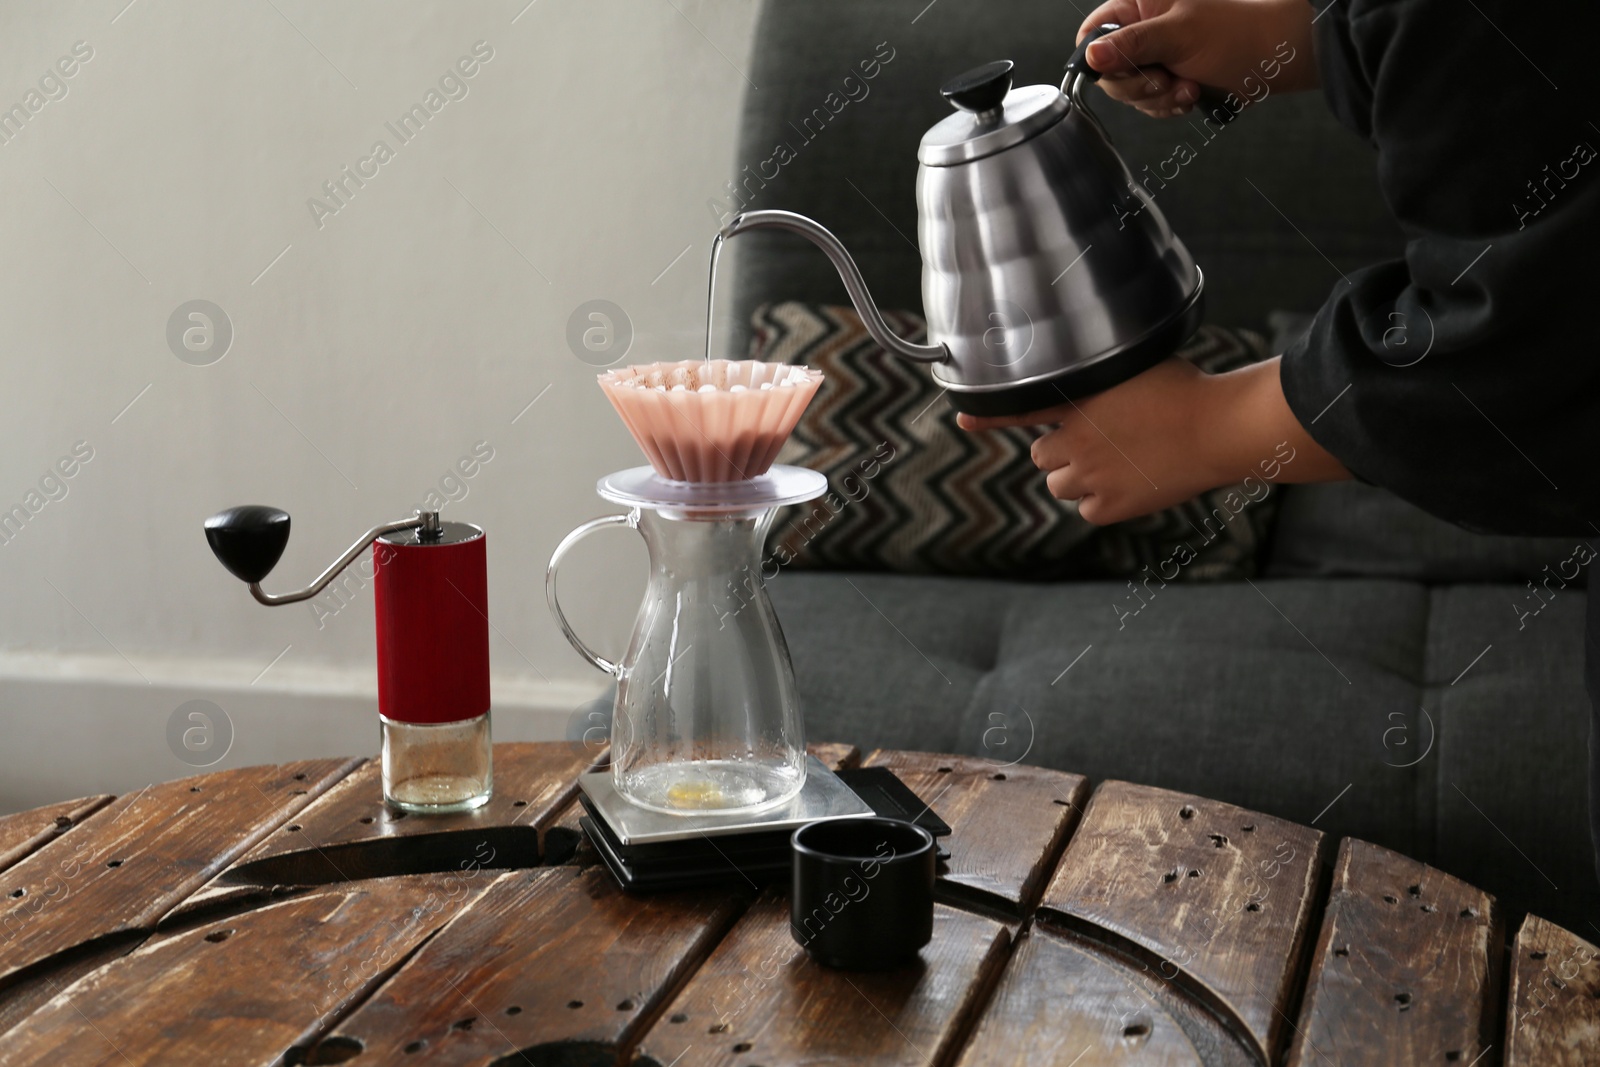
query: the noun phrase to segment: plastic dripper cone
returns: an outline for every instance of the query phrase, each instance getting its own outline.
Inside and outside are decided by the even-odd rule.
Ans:
[[[677,481],[705,483],[746,480],[767,473],[824,378],[820,372],[804,366],[748,360],[688,360],[623,367],[598,376],[599,384],[658,475]]]

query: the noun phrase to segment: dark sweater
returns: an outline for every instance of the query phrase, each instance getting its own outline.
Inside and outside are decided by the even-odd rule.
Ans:
[[[1540,9],[1496,0],[1315,0],[1317,60],[1327,99],[1338,119],[1376,146],[1381,190],[1408,238],[1405,257],[1351,271],[1334,288],[1307,335],[1284,354],[1282,379],[1289,406],[1315,439],[1355,474],[1467,528],[1504,533],[1600,534],[1600,260],[1600,126],[1591,120],[1600,4],[1571,1]]]

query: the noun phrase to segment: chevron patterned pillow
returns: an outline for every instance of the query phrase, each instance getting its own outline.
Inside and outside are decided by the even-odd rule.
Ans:
[[[1159,574],[1163,581],[1233,579],[1254,575],[1277,498],[1263,485],[1219,489],[1150,516],[1098,529],[1079,517],[1072,505],[1052,498],[1028,451],[1039,430],[1020,428],[969,434],[956,426],[955,412],[923,368],[889,356],[870,339],[853,308],[784,301],[756,310],[750,358],[810,365],[824,373],[825,381],[778,460],[810,467],[828,476],[831,492],[779,515],[770,537],[768,566],[1042,579],[1113,577]],[[1207,371],[1220,372],[1266,358],[1264,340],[1250,332],[1205,326],[1179,353]],[[885,312],[890,328],[915,341],[925,337],[925,323],[912,312]]]

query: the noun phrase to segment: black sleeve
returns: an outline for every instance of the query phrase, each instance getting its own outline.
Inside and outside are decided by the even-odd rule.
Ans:
[[[1377,147],[1380,188],[1407,236],[1405,257],[1352,271],[1337,283],[1306,336],[1283,354],[1282,383],[1290,408],[1314,438],[1355,474],[1462,526],[1498,533],[1600,533],[1600,272],[1596,259],[1600,197],[1600,136],[1590,98],[1599,5],[1582,0],[1519,8],[1503,0],[1314,0],[1317,62],[1329,104],[1341,121]]]

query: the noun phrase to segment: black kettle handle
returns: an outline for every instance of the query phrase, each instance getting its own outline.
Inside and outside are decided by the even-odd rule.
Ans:
[[[1090,45],[1100,39],[1121,28],[1120,24],[1106,23],[1092,29],[1077,46],[1066,63],[1066,81],[1070,82],[1079,74],[1090,83],[1098,82],[1102,74],[1089,65],[1087,58],[1087,52]]]
[[[1102,75],[1087,62],[1087,50],[1092,43],[1122,28],[1120,24],[1106,23],[1092,29],[1079,44],[1067,61],[1061,91],[1077,104],[1078,100],[1073,84],[1079,82],[1096,83]],[[1227,105],[1228,93],[1203,85],[1193,107],[1221,125],[1229,124],[1240,112]]]

